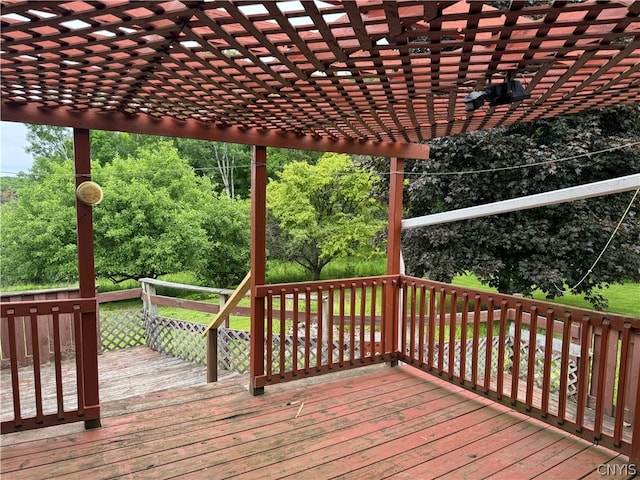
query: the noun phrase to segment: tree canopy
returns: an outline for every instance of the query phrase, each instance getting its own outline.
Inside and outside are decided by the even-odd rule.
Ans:
[[[324,154],[314,166],[302,161],[286,164],[276,180],[270,181],[267,187],[267,201],[270,218],[269,227],[268,249],[271,257],[296,262],[308,271],[314,280],[319,279],[321,271],[331,260],[341,257],[366,254],[374,249],[374,236],[386,225],[381,216],[381,203],[368,195],[377,179],[372,173],[355,166],[349,156],[337,154]]]
[[[582,294],[597,307],[604,307],[603,298],[594,293],[594,286],[638,278],[640,274],[640,226],[637,200],[630,208],[614,239],[591,272],[592,267],[633,197],[633,192],[619,194],[505,214],[407,230],[403,235],[403,250],[408,273],[448,282],[457,274],[471,271],[483,281],[503,292],[529,295],[538,287],[550,297],[559,296],[569,287]],[[411,162],[407,165],[407,185],[405,191],[406,217],[415,217],[624,176],[640,171],[640,107],[636,106],[561,118],[437,139],[431,142],[431,161]]]
[[[243,277],[248,268],[249,226],[249,201],[235,201],[218,192],[207,177],[197,176],[187,161],[180,157],[172,142],[158,137],[132,138],[124,133],[119,150],[128,154],[109,157],[107,153],[114,140],[113,134],[103,135],[92,136],[92,146],[99,158],[92,163],[93,179],[100,183],[105,193],[104,200],[94,208],[95,259],[97,275],[109,278],[116,282],[131,278],[154,277],[167,273],[192,271],[204,280],[220,286],[230,286]],[[77,275],[77,260],[75,206],[75,189],[73,161],[58,154],[43,152],[39,159],[35,173],[27,176],[24,186],[18,190],[18,199],[2,204],[1,257],[3,269],[3,283],[28,282],[47,283],[76,281]],[[48,131],[65,144],[64,131]]]

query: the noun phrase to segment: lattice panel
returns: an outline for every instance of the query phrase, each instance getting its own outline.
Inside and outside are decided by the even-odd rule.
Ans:
[[[100,313],[100,328],[102,349],[107,351],[126,348],[141,345],[145,345],[146,341],[144,318],[143,310],[135,310]]]
[[[492,338],[491,376],[495,377],[501,368],[503,372],[511,374],[513,368],[514,342],[512,337],[507,337],[505,348],[505,358],[504,365],[499,365],[498,352],[500,338],[496,336]],[[561,374],[561,357],[559,353],[553,352],[551,358],[550,383],[550,392],[555,393],[559,391]],[[544,372],[544,346],[536,344],[534,372],[534,382],[536,387],[542,388]],[[569,360],[567,392],[568,397],[573,398],[577,392],[578,366],[575,358]],[[487,342],[487,338],[479,338],[478,347],[478,367],[477,378],[481,381],[485,376]],[[521,340],[519,378],[526,381],[528,373],[527,361],[529,352],[529,342]],[[465,378],[472,379],[473,340],[469,339],[466,343],[466,353]],[[454,373],[460,373],[461,342],[457,340],[455,344],[454,361]],[[448,341],[444,344],[443,355],[443,368],[448,368],[450,348]],[[437,367],[439,358],[439,345],[435,344],[434,349],[434,361],[433,365]],[[424,362],[428,364],[428,349],[425,348]],[[419,352],[413,353],[417,357]]]
[[[153,349],[163,353],[195,363],[206,364],[206,343],[205,339],[202,335],[205,329],[205,325],[192,323],[185,321],[161,317],[156,317],[148,320],[148,346]]]
[[[487,338],[479,338],[478,345],[478,366],[477,379],[484,379],[486,358],[487,342]],[[473,357],[473,339],[468,339],[466,345],[466,354],[465,377],[469,380],[472,376],[472,365],[471,360]],[[497,375],[499,364],[497,356],[499,341],[499,337],[493,337],[492,341],[491,372],[491,376]],[[461,341],[455,342],[454,361],[454,373],[459,373],[460,369]],[[445,369],[448,368],[450,349],[449,343],[445,342],[443,350],[443,365]],[[434,359],[433,366],[437,367],[439,359],[439,344],[434,344]],[[428,347],[425,346],[424,362],[428,364]],[[510,355],[505,353],[505,361]],[[501,367],[506,371],[506,364]]]
[[[233,330],[222,328],[218,328],[218,367],[225,370],[241,373],[245,373],[249,372],[250,358],[250,333],[246,331]]]
[[[318,361],[317,354],[318,341],[323,341],[314,336],[309,339],[309,344],[308,361],[305,355],[305,337],[298,337],[297,341],[297,345],[294,345],[294,337],[291,335],[285,335],[284,356],[285,361],[284,368],[284,372],[293,370],[294,363],[297,370],[303,370],[307,361],[310,368],[316,366]],[[349,349],[350,345],[349,340],[345,340],[344,344],[341,345],[338,341],[333,341],[332,352],[332,362],[337,364],[340,360],[340,354],[342,350],[343,361],[348,361]],[[281,355],[281,340],[279,336],[274,336],[273,341],[272,368],[274,373],[280,371]],[[322,346],[321,356],[321,365],[328,365],[329,349],[326,341]],[[359,358],[360,354],[359,341],[354,344],[354,358]],[[296,354],[294,359],[294,351]]]
[[[502,11],[481,1],[388,1],[300,2],[296,1],[124,2],[42,2],[2,0],[2,101],[54,109],[67,107],[78,112],[111,112],[177,119],[301,134],[314,138],[400,142],[420,142],[431,138],[597,108],[640,101],[640,2],[553,2],[530,6],[521,1],[508,2]],[[488,74],[499,84],[507,73],[517,75],[531,95],[531,100],[482,109],[467,115],[463,102],[465,95],[486,85]]]
[[[550,391],[554,393],[559,391],[561,378],[561,354],[553,352],[551,356],[550,385]],[[542,388],[544,375],[544,346],[536,344],[534,356],[535,360],[534,379],[536,387]],[[575,358],[569,358],[568,371],[567,394],[569,398],[574,398],[577,393],[578,383],[578,364]],[[526,380],[528,375],[526,359],[528,359],[530,344],[526,341],[521,341],[519,378]],[[514,346],[512,342],[511,348],[512,353]]]

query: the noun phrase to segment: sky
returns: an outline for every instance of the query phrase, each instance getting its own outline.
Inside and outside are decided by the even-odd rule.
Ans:
[[[24,124],[12,122],[0,122],[0,176],[12,176],[21,171],[25,173],[29,171],[33,162],[31,155],[25,152],[27,129]]]

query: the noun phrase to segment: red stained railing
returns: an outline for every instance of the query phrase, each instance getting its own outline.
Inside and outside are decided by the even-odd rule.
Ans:
[[[264,374],[256,378],[256,385],[260,386],[298,378],[394,360],[396,356],[393,332],[389,330],[391,322],[386,319],[385,306],[394,300],[397,289],[397,277],[371,277],[331,281],[322,281],[299,284],[276,284],[257,287],[257,295],[265,306],[264,330],[265,334],[265,357]]]
[[[100,404],[91,404],[87,399],[96,397],[97,387],[97,371],[89,371],[95,368],[95,363],[91,361],[87,369],[88,354],[97,355],[97,340],[95,324],[97,302],[95,298],[75,299],[40,300],[29,302],[2,303],[1,308],[1,327],[4,349],[8,345],[11,377],[13,418],[2,422],[2,434],[6,433],[78,421],[95,421],[100,419]],[[44,369],[41,360],[40,332],[47,329],[52,340],[54,369]],[[71,370],[65,361],[70,349],[61,343],[61,332],[67,325],[70,316],[73,335],[73,350]],[[23,349],[31,354],[32,368],[25,367],[19,368],[19,353]],[[56,411],[45,411],[43,396],[55,396]],[[65,405],[64,396],[65,389],[75,391],[76,405]]]
[[[640,319],[569,307],[512,296],[483,292],[415,278],[400,277],[400,321],[399,360],[485,395],[515,409],[591,441],[622,452],[637,461],[640,456],[640,402],[636,401],[640,393]]]
[[[569,307],[512,296],[473,290],[406,276],[383,276],[306,283],[257,286],[255,300],[264,303],[264,369],[253,380],[259,386],[376,363],[401,361],[474,391],[581,437],[629,455],[632,461],[640,461],[640,337],[640,319]]]

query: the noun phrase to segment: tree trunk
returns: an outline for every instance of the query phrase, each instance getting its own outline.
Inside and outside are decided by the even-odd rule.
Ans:
[[[317,265],[313,265],[310,270],[311,275],[311,279],[312,281],[316,281],[320,280],[320,276],[322,268],[322,267]]]

